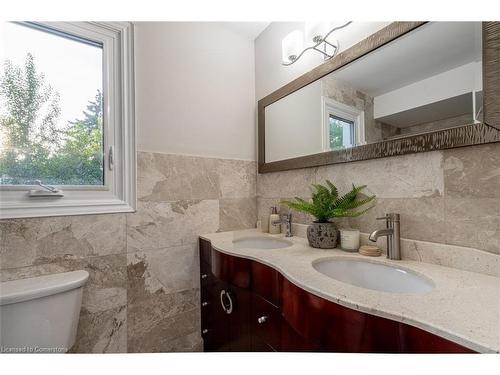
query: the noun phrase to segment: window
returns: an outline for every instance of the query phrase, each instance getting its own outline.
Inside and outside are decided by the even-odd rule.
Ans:
[[[0,218],[45,216],[133,211],[135,206],[135,170],[133,52],[132,24],[126,23],[93,23],[85,22],[33,23],[29,22],[13,23],[0,23]]]
[[[353,147],[354,135],[354,121],[353,121],[329,114],[329,150],[338,150],[346,148]]]
[[[354,147],[365,143],[364,134],[364,112],[355,108],[326,97],[322,97],[322,104],[324,116],[323,119],[323,145],[324,151],[334,151]]]
[[[0,89],[2,133],[0,160],[0,185],[31,185],[36,179],[52,185],[104,185],[103,146],[103,75],[102,44],[58,33],[43,27],[12,23],[5,23],[3,27],[4,35],[2,60],[4,67],[0,74]]]

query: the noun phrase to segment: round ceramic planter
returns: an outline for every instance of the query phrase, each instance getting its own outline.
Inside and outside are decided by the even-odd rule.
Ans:
[[[331,249],[337,246],[339,234],[338,229],[335,223],[331,222],[325,223],[314,222],[308,226],[307,231],[307,236],[310,246],[316,248],[327,249]]]

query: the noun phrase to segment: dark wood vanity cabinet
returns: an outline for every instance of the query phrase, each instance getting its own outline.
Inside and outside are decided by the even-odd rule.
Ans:
[[[209,241],[200,239],[201,327],[205,351],[278,351],[388,353],[472,353],[472,351],[448,340],[412,326],[347,308],[314,295],[295,285],[272,268],[258,262],[229,255],[212,249]]]

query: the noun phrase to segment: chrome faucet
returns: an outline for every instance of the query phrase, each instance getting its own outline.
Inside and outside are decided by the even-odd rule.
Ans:
[[[292,223],[292,215],[290,212],[289,214],[285,214],[281,215],[281,220],[277,220],[272,222],[274,225],[279,224],[283,225],[284,223],[286,226],[286,232],[285,237],[292,237],[291,227]]]
[[[379,237],[386,236],[387,238],[387,258],[394,260],[401,260],[400,239],[400,215],[396,213],[389,213],[382,217],[376,219],[379,220],[386,220],[386,228],[384,229],[376,230],[371,233],[369,237],[369,240],[376,242]]]

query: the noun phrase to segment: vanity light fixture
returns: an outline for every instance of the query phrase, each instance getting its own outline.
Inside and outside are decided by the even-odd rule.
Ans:
[[[305,23],[305,33],[298,30],[293,31],[286,36],[282,41],[282,65],[287,66],[291,65],[301,58],[305,52],[309,50],[314,50],[322,54],[325,61],[333,57],[337,54],[339,44],[338,41],[332,43],[327,40],[330,35],[335,31],[343,28],[349,25],[353,21],[350,21],[338,26],[331,28],[330,24],[325,22],[319,23]],[[304,43],[308,44],[312,43],[313,44],[305,48],[304,47]]]

